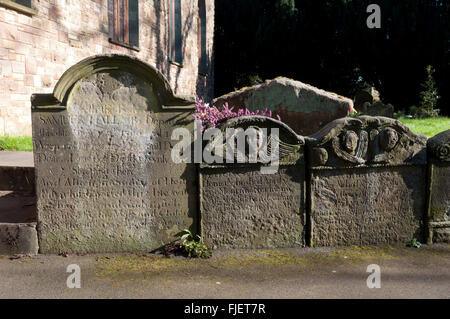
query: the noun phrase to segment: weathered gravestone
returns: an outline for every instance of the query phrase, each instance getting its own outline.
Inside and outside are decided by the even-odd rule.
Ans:
[[[39,241],[41,253],[76,252],[98,252],[149,251],[173,240],[175,234],[186,228],[195,227],[194,215],[197,209],[196,172],[194,165],[172,164],[170,150],[177,141],[171,141],[171,132],[175,127],[192,127],[191,115],[192,101],[174,96],[167,80],[154,68],[136,59],[119,55],[91,57],[80,62],[65,72],[50,95],[33,95],[32,100],[32,121],[36,179]]]
[[[394,114],[394,109],[393,105],[389,104],[387,104],[387,105],[380,101],[378,101],[372,104],[368,102],[364,103],[362,109],[363,114],[371,116],[379,116],[393,118]]]
[[[239,164],[233,154],[234,163],[226,164],[224,159],[222,164],[202,164],[200,172],[201,234],[205,243],[213,248],[250,248],[295,247],[303,246],[305,242],[305,173],[303,149],[304,145],[304,140],[284,124],[270,118],[255,116],[247,116],[228,120],[220,128],[225,138],[228,129],[241,128],[245,133],[250,128],[254,129],[260,133],[267,129],[259,137],[265,135],[268,147],[261,154],[279,159],[279,167],[272,170],[273,166],[267,171],[269,165],[263,156],[252,162],[250,150]],[[234,141],[221,141],[222,145],[227,142],[231,145]],[[278,136],[275,132],[274,128],[278,130]],[[222,151],[225,158],[226,152]]]
[[[426,137],[412,133],[409,129],[396,120],[380,117],[361,116],[357,118],[346,118],[337,120],[329,124],[306,141],[309,156],[310,192],[311,202],[310,207],[311,245],[318,246],[359,245],[405,243],[414,238],[422,242],[426,199]]]
[[[429,235],[428,239],[429,243],[444,242],[450,243],[450,129],[429,139],[427,143],[429,170],[429,200],[428,205],[429,231]]]
[[[380,101],[380,95],[378,91],[377,91],[375,87],[370,87],[368,88],[362,89],[358,91],[354,98],[354,107],[358,112],[362,111],[366,111],[366,109],[364,106],[365,103],[369,103],[369,105]]]
[[[325,91],[304,83],[283,77],[279,77],[261,84],[239,90],[216,98],[212,101],[215,106],[220,107],[224,104],[227,103],[236,110],[246,108],[252,111],[268,108],[266,109],[273,111],[281,117],[282,121],[290,127],[298,134],[306,136],[316,132],[328,123],[336,119],[348,116],[353,109],[353,100],[331,92]]]

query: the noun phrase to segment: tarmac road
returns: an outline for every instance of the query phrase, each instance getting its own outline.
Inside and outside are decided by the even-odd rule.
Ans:
[[[103,254],[80,256],[68,256],[42,255],[12,259],[0,256],[0,298],[446,298],[450,298],[450,245],[424,246],[420,248],[391,248],[357,247],[336,249],[316,248],[265,250],[216,251],[211,259],[187,259],[182,257],[168,258],[160,255],[146,254]],[[66,272],[69,264],[79,265],[81,273],[81,288],[68,288],[66,282],[71,273]],[[367,270],[369,264],[379,264],[381,272],[380,288],[367,288],[367,279],[370,274]]]

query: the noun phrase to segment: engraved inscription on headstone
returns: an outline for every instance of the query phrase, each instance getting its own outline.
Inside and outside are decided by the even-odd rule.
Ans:
[[[420,241],[424,240],[424,213],[426,205],[426,153],[425,149],[426,137],[413,133],[399,122],[388,118],[362,116],[354,119],[346,118],[334,121],[307,140],[309,164],[311,204],[310,208],[311,244],[315,246],[360,245],[404,243],[414,238]]]
[[[304,174],[299,167],[281,167],[278,173],[263,175],[258,168],[233,167],[235,168],[219,168],[203,169],[201,174],[202,184],[202,234],[205,242],[215,248],[259,248],[282,247],[296,247],[304,245],[304,207],[303,186]]]
[[[105,57],[103,66],[76,81],[68,94],[65,107],[54,107],[49,110],[44,107],[36,107],[33,111],[33,133],[37,184],[40,252],[55,253],[62,251],[86,252],[149,251],[173,240],[178,232],[195,225],[196,199],[196,170],[192,164],[172,164],[170,154],[172,146],[178,141],[171,141],[171,130],[181,125],[192,128],[189,111],[163,110],[163,99],[161,93],[166,88],[132,70],[110,69],[106,68],[114,57]],[[157,79],[156,71],[149,69],[150,75],[153,71]],[[143,66],[135,65],[138,71]]]
[[[423,214],[425,207],[425,187],[426,171],[425,167],[383,167],[373,168],[369,167],[351,170],[323,170],[313,171],[311,180],[312,208],[312,241],[315,246],[362,245],[371,245],[393,243],[405,243],[415,237],[422,241]]]
[[[265,248],[298,247],[305,245],[305,177],[303,151],[304,140],[278,121],[260,117],[246,117],[229,120],[220,129],[233,128],[266,128],[271,139],[270,129],[276,126],[279,130],[280,158],[281,165],[274,174],[264,174],[261,170],[261,163],[249,163],[246,155],[246,163],[223,165],[202,165],[200,177],[201,219],[201,229],[202,237],[206,244],[213,248]]]

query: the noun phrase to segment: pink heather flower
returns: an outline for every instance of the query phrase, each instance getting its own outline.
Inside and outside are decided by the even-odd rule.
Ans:
[[[209,104],[205,103],[196,95],[196,110],[193,115],[194,119],[202,122],[202,131],[209,127],[215,128],[218,123],[229,119],[241,116],[258,115],[272,117],[272,111],[269,111],[268,115],[266,115],[267,111],[267,107],[264,111],[257,110],[255,111],[251,111],[247,109],[240,109],[236,112],[233,111],[233,107],[229,107],[228,103],[223,104],[221,110],[215,106],[210,106]],[[280,115],[276,115],[276,118],[281,121]]]

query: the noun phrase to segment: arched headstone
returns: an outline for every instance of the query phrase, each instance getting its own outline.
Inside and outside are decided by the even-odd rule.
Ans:
[[[196,172],[194,164],[173,164],[171,160],[171,149],[176,142],[171,140],[171,133],[174,128],[181,127],[193,128],[192,112],[193,100],[174,95],[167,81],[157,70],[141,61],[127,56],[110,55],[87,58],[66,71],[57,84],[53,94],[32,96],[32,121],[36,179],[39,241],[41,253],[78,252],[100,252],[149,251],[168,243],[182,230],[196,225],[195,216],[197,209]]]

